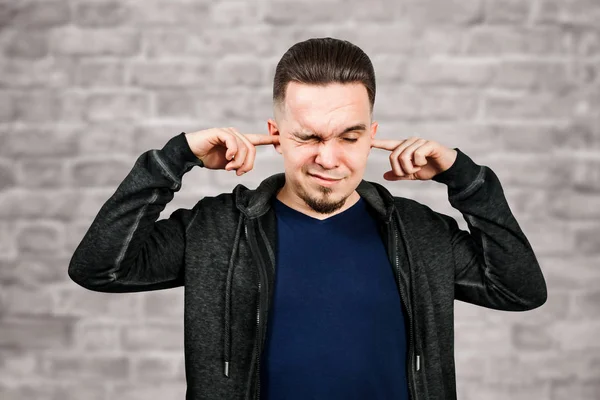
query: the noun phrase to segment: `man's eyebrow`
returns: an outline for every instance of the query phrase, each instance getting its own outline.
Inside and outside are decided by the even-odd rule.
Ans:
[[[366,130],[366,125],[362,123],[355,125],[345,128],[340,134],[339,132],[338,136],[344,135],[342,134],[353,131],[362,131]],[[296,136],[313,137],[315,137],[319,135],[309,132],[296,131],[292,131],[291,133]]]
[[[362,131],[366,130],[366,125],[361,123],[353,126],[351,126],[343,130],[340,134],[341,135],[348,132],[355,131]]]

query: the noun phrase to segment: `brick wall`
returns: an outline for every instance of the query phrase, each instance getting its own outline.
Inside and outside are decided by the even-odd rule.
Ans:
[[[277,61],[293,43],[312,37],[331,36],[350,40],[365,50],[375,65],[378,85],[375,112],[380,138],[424,137],[461,150],[497,172],[514,213],[537,253],[548,283],[549,297],[544,307],[525,313],[507,313],[456,302],[456,355],[459,398],[467,400],[491,399],[600,399],[600,200],[600,0],[338,0],[312,1],[73,0],[0,0],[0,397],[4,399],[183,399],[185,390],[183,367],[182,290],[131,294],[104,294],[83,290],[67,278],[68,260],[102,204],[114,191],[141,152],[161,146],[179,132],[232,125],[244,132],[267,133],[266,121],[271,115],[272,78]],[[167,217],[178,207],[191,207],[201,197],[231,190],[239,182],[253,188],[265,177],[283,169],[281,158],[272,148],[260,148],[254,170],[240,178],[231,172],[194,169],[185,175],[183,188],[160,216]],[[462,216],[448,205],[445,187],[435,182],[386,182],[381,176],[389,167],[385,151],[373,151],[365,178],[385,184],[394,194],[413,198],[452,216],[466,229]]]

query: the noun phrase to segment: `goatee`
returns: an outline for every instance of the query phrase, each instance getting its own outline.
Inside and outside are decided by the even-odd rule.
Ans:
[[[330,198],[327,196],[333,192],[330,188],[324,187],[320,187],[319,190],[324,196],[319,198],[314,198],[309,195],[302,189],[299,192],[299,197],[313,210],[318,213],[323,214],[330,214],[340,209],[345,203],[348,196],[334,202],[328,199]]]

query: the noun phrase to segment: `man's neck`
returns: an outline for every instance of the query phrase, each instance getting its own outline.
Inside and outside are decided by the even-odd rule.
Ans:
[[[361,196],[355,190],[346,200],[344,204],[341,208],[330,214],[326,214],[318,213],[311,208],[299,197],[288,189],[286,185],[284,185],[277,194],[276,198],[289,207],[304,214],[316,219],[323,220],[343,212],[357,203]]]

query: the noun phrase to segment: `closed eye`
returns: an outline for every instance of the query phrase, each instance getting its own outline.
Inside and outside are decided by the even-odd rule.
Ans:
[[[344,140],[348,142],[352,142],[352,143],[357,141],[359,139],[344,138]]]
[[[309,136],[303,137],[301,136],[297,136],[298,139],[302,141],[307,141],[311,140],[320,139],[316,136]]]

